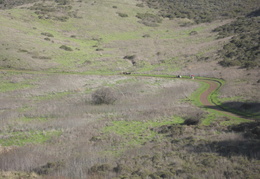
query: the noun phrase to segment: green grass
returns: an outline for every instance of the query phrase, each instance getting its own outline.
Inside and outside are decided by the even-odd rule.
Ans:
[[[117,155],[119,154],[127,148],[130,147],[140,146],[146,142],[153,140],[155,138],[160,137],[156,131],[150,130],[153,128],[165,125],[178,124],[183,123],[184,119],[180,117],[175,116],[168,120],[158,121],[148,121],[144,122],[138,121],[113,121],[110,126],[107,126],[102,129],[104,135],[111,133],[115,134],[119,136],[123,139],[118,145],[113,147],[112,151],[108,151],[106,152],[111,152]]]
[[[216,118],[216,114],[213,112],[211,113],[210,113],[203,118],[202,117],[202,121],[201,125],[203,125],[207,126],[211,124]]]
[[[199,106],[200,106],[201,108],[202,104],[200,100],[200,97],[203,92],[209,88],[209,84],[206,83],[202,81],[195,81],[199,83],[200,83],[200,87],[193,93],[192,94],[189,98],[189,100],[191,100],[194,105]]]
[[[200,100],[200,96],[203,92],[209,88],[209,84],[205,83],[207,82],[199,81],[200,80],[209,80],[214,81],[219,84],[217,89],[211,93],[208,97],[208,100],[212,102],[214,106],[215,105],[229,112],[242,115],[243,116],[247,116],[247,114],[245,113],[239,112],[235,110],[228,108],[225,107],[219,100],[218,90],[225,84],[225,81],[221,79],[209,78],[204,78],[198,77],[199,80],[196,81],[200,83],[200,87],[190,96],[188,100],[192,102],[195,106],[203,107],[203,106]],[[222,125],[229,125],[238,124],[244,122],[249,122],[251,121],[242,117],[238,117],[226,114],[220,111],[212,109],[206,108],[204,108],[209,114],[205,116],[202,120],[202,125],[210,125],[212,122],[220,117],[227,117],[228,121],[223,121],[219,123]],[[186,78],[188,77],[183,77]]]
[[[45,100],[58,99],[73,93],[74,92],[68,91],[63,92],[51,93],[46,95],[36,96],[32,97],[34,100],[39,101]]]
[[[18,108],[18,112],[24,112],[32,110],[33,108],[29,106],[26,105],[20,108]]]
[[[209,98],[212,102],[212,103],[229,112],[246,117],[253,118],[260,118],[260,115],[257,113],[249,113],[236,110],[226,106],[225,105],[223,102],[228,99],[229,100],[241,99],[238,101],[240,101],[244,102],[243,98],[238,96],[231,98],[227,98],[223,100],[223,99],[219,98],[219,94],[218,92],[219,88],[221,88],[225,83],[225,81],[221,79],[215,79],[213,80],[219,83],[219,86],[217,90],[210,94]]]
[[[235,125],[246,122],[253,122],[251,121],[243,118],[235,117],[229,117],[229,120],[221,122],[220,124],[224,126]]]
[[[43,117],[24,117],[17,120],[21,121],[26,122],[26,123],[35,121],[39,122],[37,121],[42,122],[48,121],[47,120],[47,118]]]
[[[4,133],[0,134],[1,138],[0,140],[0,144],[3,146],[23,146],[27,144],[36,144],[43,143],[49,140],[54,136],[58,136],[61,135],[61,131],[26,131],[28,132],[22,131],[24,132],[16,132]]]
[[[18,90],[30,88],[35,86],[26,82],[16,83],[14,83],[6,81],[1,81],[0,84],[0,92],[6,92]]]
[[[221,103],[231,101],[245,101],[242,96],[234,96],[232,97],[227,97],[219,98],[218,96],[218,101]]]

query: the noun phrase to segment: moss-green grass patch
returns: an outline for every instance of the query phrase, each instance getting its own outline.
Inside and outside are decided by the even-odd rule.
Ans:
[[[152,130],[152,128],[162,126],[164,125],[179,124],[184,122],[184,118],[174,116],[172,119],[159,121],[148,121],[144,122],[138,121],[113,121],[110,126],[108,126],[104,127],[102,131],[106,134],[107,133],[112,133],[117,135],[121,137],[122,141],[120,142],[119,146],[115,146],[116,150],[115,149],[116,153],[121,151],[125,149],[125,147],[129,147],[138,146],[143,144],[146,142],[153,140],[157,135],[158,138],[158,133]]]
[[[34,86],[34,85],[27,83],[28,82],[15,83],[7,81],[0,81],[0,92],[6,92],[18,90],[23,89],[30,88]]]
[[[38,122],[44,122],[48,120],[46,117],[24,117],[17,120],[27,123],[27,122],[38,121],[36,122],[40,121]]]
[[[202,106],[202,104],[200,100],[200,98],[201,94],[209,88],[209,84],[206,83],[201,81],[197,81],[200,83],[200,87],[193,93],[192,94],[189,98],[189,100],[191,100],[194,105],[198,106]]]
[[[57,99],[58,99],[66,96],[73,93],[72,91],[66,91],[64,92],[59,92],[55,93],[55,92],[44,95],[31,97],[35,100],[38,101],[46,100]]]
[[[58,136],[61,135],[61,131],[54,130],[52,131],[29,131],[17,132],[1,133],[0,136],[0,144],[3,146],[23,146],[27,144],[34,144],[43,143],[49,140],[54,136]]]

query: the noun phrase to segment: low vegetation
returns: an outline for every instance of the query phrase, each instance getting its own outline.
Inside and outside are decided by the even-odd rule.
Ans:
[[[23,146],[27,144],[32,144],[43,143],[51,139],[52,136],[58,136],[62,133],[59,131],[25,131],[17,132],[13,131],[15,132],[2,133],[0,139],[0,145],[5,147],[6,146]]]
[[[158,15],[156,15],[149,13],[139,13],[135,16],[140,19],[142,20],[139,22],[147,26],[154,27],[158,26],[160,22],[161,24],[162,20]]]
[[[117,98],[114,92],[109,88],[103,88],[96,90],[92,95],[92,100],[93,104],[98,104],[96,105],[105,104],[113,104],[116,100]]]
[[[131,0],[125,1],[115,0],[111,1],[99,0],[0,0],[0,20],[2,24],[0,38],[0,178],[112,178],[116,179],[129,178],[174,178],[178,179],[189,178],[259,178],[259,139],[259,63],[258,59],[259,47],[257,40],[259,36],[259,5],[257,0],[238,1],[186,0]],[[204,106],[199,96],[210,87],[208,80],[218,82],[220,89],[207,97],[213,104]],[[223,109],[230,111],[235,114],[225,113]],[[189,75],[195,75],[195,79],[191,79]]]
[[[129,16],[125,13],[120,12],[116,13],[121,17],[124,17],[122,18],[127,17]]]
[[[73,51],[73,49],[72,48],[65,45],[63,45],[59,47],[61,48],[59,49],[62,49],[66,51]]]
[[[220,38],[228,37],[232,37],[229,43],[226,44],[220,52],[220,54],[223,60],[219,62],[221,65],[226,67],[233,66],[240,66],[246,68],[254,68],[260,66],[259,55],[260,53],[259,48],[259,44],[258,42],[260,37],[259,35],[260,33],[259,16],[253,17],[248,17],[239,18],[233,22],[214,29],[215,32],[218,32]]]
[[[239,2],[235,0],[227,1],[212,1],[208,0],[204,1],[205,0],[194,1],[190,0],[186,1],[180,0],[143,0],[148,6],[152,8],[159,9],[159,16],[166,17],[171,19],[176,18],[187,18],[193,20],[198,23],[210,22],[214,20],[221,19],[232,18],[237,16],[249,14],[251,12],[258,9],[259,5],[256,0],[250,0]]]

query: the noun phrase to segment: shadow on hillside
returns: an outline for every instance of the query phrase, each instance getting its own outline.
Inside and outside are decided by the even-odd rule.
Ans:
[[[213,141],[205,144],[199,144],[194,146],[194,148],[190,149],[190,152],[194,152],[199,153],[207,152],[211,153],[212,152],[217,153],[222,156],[228,157],[235,156],[244,156],[250,159],[255,159],[259,160],[260,158],[260,122],[250,122],[248,123],[242,123],[238,125],[229,126],[228,128],[230,132],[234,132],[237,133],[242,134],[242,136],[238,135],[239,136],[235,139],[229,139],[217,141]],[[227,137],[228,139],[228,134]]]
[[[260,16],[260,9],[257,10],[252,12],[247,15],[247,17],[256,17]]]
[[[221,106],[213,106],[215,105],[209,106],[205,106],[205,108],[208,108],[217,110],[225,112],[225,111],[239,115],[247,117],[258,117],[254,119],[256,120],[260,120],[259,115],[260,117],[260,103],[256,102],[252,103],[246,102],[225,102],[224,104],[223,102]]]

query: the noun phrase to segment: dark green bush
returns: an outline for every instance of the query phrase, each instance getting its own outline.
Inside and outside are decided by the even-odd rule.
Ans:
[[[145,34],[141,37],[147,38],[151,37],[150,34]]]
[[[61,45],[63,46],[60,46],[60,50],[61,49],[68,51],[73,51],[73,49],[72,48],[65,45]]]
[[[112,167],[108,164],[104,164],[100,165],[95,165],[90,168],[89,171],[90,174],[104,174],[104,172],[112,170]]]
[[[171,0],[143,0],[143,2],[147,4],[150,8],[159,9],[159,15],[163,17],[172,19],[173,18],[188,18],[193,20],[197,23],[210,22],[214,20],[219,19],[233,18],[237,16],[245,15],[249,13],[253,10],[259,9],[260,5],[255,2],[257,1],[251,0],[240,1],[234,0],[225,1],[201,0]],[[258,13],[255,11],[254,15]]]
[[[54,1],[60,5],[66,5],[70,3],[70,0],[56,0]]]
[[[219,51],[219,55],[224,59],[219,62],[219,64],[225,67],[234,66],[238,66],[246,68],[252,68],[260,66],[259,56],[260,54],[259,40],[260,38],[260,30],[259,17],[253,17],[247,17],[239,18],[231,23],[219,27],[213,30],[214,32],[218,32],[218,38],[222,38],[226,37],[233,36],[231,40],[227,44],[223,46],[223,49]]]
[[[57,20],[62,22],[66,22],[69,18],[68,16],[62,16],[58,17],[55,17],[54,20]]]
[[[196,125],[200,124],[201,120],[197,118],[189,118],[185,120],[183,124],[188,125]]]
[[[149,13],[139,13],[135,16],[140,19],[141,19],[140,23],[144,24],[144,25],[153,27],[157,26],[159,25],[157,24],[162,22],[162,18],[161,20],[160,16]]]
[[[136,58],[136,55],[128,55],[123,58],[125,59],[132,60]]]
[[[191,35],[197,35],[199,33],[196,31],[192,31],[188,34]]]
[[[62,161],[57,161],[59,162],[48,162],[47,164],[37,168],[33,169],[32,171],[40,175],[45,175],[49,174],[54,171],[56,171],[64,167],[65,165],[66,164]]]
[[[102,104],[113,104],[117,99],[114,92],[109,88],[104,88],[103,86],[103,88],[96,90],[92,95],[92,100],[93,104],[99,105]]]
[[[140,8],[144,7],[144,4],[143,3],[136,4],[137,7],[142,7]]]
[[[51,33],[45,32],[44,32],[40,34],[48,37],[54,37]]]
[[[117,14],[121,17],[127,17],[129,16],[125,13],[118,12]]]

